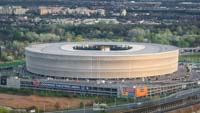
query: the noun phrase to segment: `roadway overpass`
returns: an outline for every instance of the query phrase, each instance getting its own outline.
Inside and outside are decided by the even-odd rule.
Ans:
[[[187,55],[200,54],[200,47],[196,47],[192,48],[180,48],[180,55]]]
[[[200,88],[194,88],[196,89],[191,89],[178,92],[174,94],[170,95],[166,97],[160,98],[156,100],[152,100],[143,102],[133,103],[118,105],[111,106],[106,109],[105,111],[110,112],[122,110],[134,109],[143,108],[145,107],[148,108],[148,106],[159,106],[163,104],[172,103],[178,101],[183,100],[189,97],[194,97],[194,95],[197,99],[198,97],[198,102],[197,100],[193,103],[192,101],[191,104],[198,103],[200,103],[199,99],[200,97]],[[71,110],[60,111],[46,112],[44,113],[100,113],[100,111],[95,111],[91,108],[87,109],[83,109]],[[167,109],[158,109],[161,110],[156,112],[161,112]],[[187,102],[182,106],[186,105],[185,106],[189,104]]]

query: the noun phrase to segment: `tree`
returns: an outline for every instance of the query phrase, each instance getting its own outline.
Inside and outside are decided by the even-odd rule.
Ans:
[[[189,47],[189,43],[183,39],[180,39],[178,44],[180,48],[181,47]]]
[[[42,33],[38,36],[40,37],[40,41],[43,42],[56,42],[60,40],[60,36],[50,33]]]
[[[200,46],[200,36],[196,36],[195,39],[194,47],[195,46]]]
[[[176,30],[178,35],[183,35],[183,30],[181,26],[178,26]]]
[[[97,96],[96,98],[95,96],[95,103],[103,103],[104,99],[105,98]]]
[[[140,37],[144,37],[145,36],[145,32],[144,29],[139,28],[135,28],[128,31],[128,36],[131,40],[135,41],[136,39],[136,38]]]
[[[73,40],[73,36],[70,32],[66,32],[65,35],[65,39],[64,40],[68,42],[74,41]]]
[[[54,105],[56,110],[59,110],[61,108],[61,104],[58,102],[56,102],[55,105]]]
[[[142,36],[136,38],[137,43],[138,42],[143,42],[144,41],[144,37],[140,37]]]
[[[84,106],[84,104],[81,100],[80,104],[80,108],[83,108]]]
[[[79,35],[75,37],[75,42],[81,42],[85,40],[81,35]]]
[[[65,31],[65,30],[61,28],[57,28],[56,30],[56,34],[60,36],[64,35]]]
[[[185,41],[187,41],[190,45],[194,44],[195,38],[194,36],[190,36],[186,38],[185,37]]]
[[[24,37],[24,33],[19,31],[15,31],[13,34],[14,40],[22,40],[22,37]]]
[[[19,58],[24,56],[25,48],[27,45],[28,47],[28,42],[26,41],[22,42],[18,41],[13,41],[12,46],[12,53],[14,54],[15,58]]]
[[[34,42],[39,41],[39,37],[40,38],[38,34],[34,32],[27,32],[25,35],[26,39],[31,42],[36,41]]]
[[[7,57],[8,56],[6,52],[2,52],[1,59],[4,61],[6,61]]]

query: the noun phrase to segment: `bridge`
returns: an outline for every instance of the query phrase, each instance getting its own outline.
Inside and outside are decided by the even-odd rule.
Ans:
[[[196,47],[194,48],[180,48],[180,55],[184,55],[182,56],[186,55],[189,55],[200,54],[200,47]]]
[[[159,113],[168,111],[186,106],[187,106],[200,103],[200,88],[194,88],[178,92],[174,94],[161,98],[154,100],[147,101],[143,102],[132,103],[117,105],[112,106],[108,107],[105,111],[110,112],[120,111],[124,113],[143,113],[154,112]],[[89,108],[87,109],[67,110],[63,111],[45,112],[48,113],[100,113],[100,111],[95,111],[91,108]]]

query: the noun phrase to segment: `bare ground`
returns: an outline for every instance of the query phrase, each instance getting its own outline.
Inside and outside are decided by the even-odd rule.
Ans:
[[[166,113],[200,113],[200,104],[196,104],[198,105],[192,105],[194,106],[187,107],[180,109],[179,109],[169,112]]]
[[[79,108],[80,106],[80,102],[84,102],[86,106],[92,105],[90,104],[94,101],[91,99],[85,99],[71,98],[67,98],[49,97],[41,97],[32,95],[30,96],[22,96],[6,94],[0,94],[0,106],[8,106],[6,107],[25,109],[35,106],[39,108],[41,110],[50,111],[60,109],[70,109]]]

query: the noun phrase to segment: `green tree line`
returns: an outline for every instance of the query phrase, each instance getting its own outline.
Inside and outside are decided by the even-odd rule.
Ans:
[[[0,27],[0,32],[1,54],[1,61],[8,61],[18,59],[23,59],[24,57],[25,47],[31,44],[41,43],[58,42],[64,41],[68,42],[75,41],[73,42],[90,41],[114,41],[121,42],[119,41],[136,42],[156,43],[163,44],[168,44],[180,47],[194,47],[200,45],[200,30],[199,26],[191,25],[193,26],[187,25],[188,26],[174,25],[169,26],[163,25],[157,25],[153,26],[147,25],[131,25],[115,24],[97,23],[99,24],[89,25],[82,24],[80,25],[69,25],[71,24],[65,25],[55,24],[49,25],[27,26],[21,27],[23,26],[17,26],[13,27],[13,26]]]

